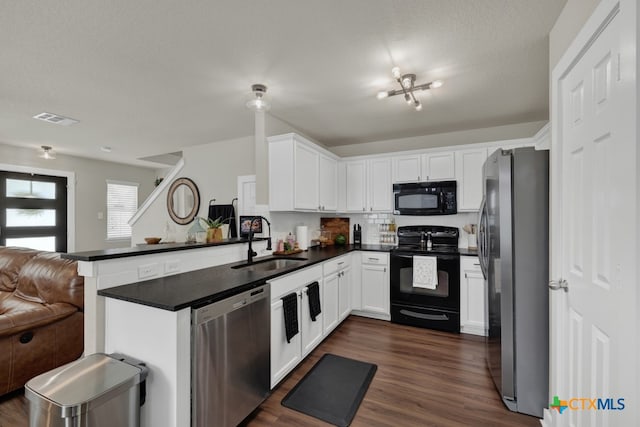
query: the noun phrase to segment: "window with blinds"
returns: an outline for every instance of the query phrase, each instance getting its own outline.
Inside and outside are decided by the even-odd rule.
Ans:
[[[138,206],[138,183],[121,182],[108,180],[107,183],[107,240],[126,239],[131,238],[131,228],[128,223],[129,219],[135,214]]]

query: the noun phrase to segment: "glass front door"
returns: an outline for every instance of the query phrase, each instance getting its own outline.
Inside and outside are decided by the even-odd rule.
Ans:
[[[16,246],[48,251],[67,252],[67,178],[14,172],[0,171],[0,246]]]

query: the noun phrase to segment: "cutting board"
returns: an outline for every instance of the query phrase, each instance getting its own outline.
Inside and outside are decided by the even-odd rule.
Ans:
[[[339,234],[343,234],[346,238],[346,244],[349,244],[350,220],[349,218],[329,217],[321,217],[320,222],[321,230],[326,230],[331,232],[331,236],[332,240]],[[331,243],[333,244],[333,240]]]

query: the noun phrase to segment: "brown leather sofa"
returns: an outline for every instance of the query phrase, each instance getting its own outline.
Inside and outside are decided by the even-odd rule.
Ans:
[[[83,326],[84,278],[77,275],[77,262],[70,260],[61,259],[60,254],[21,248],[5,247],[0,246],[0,396],[21,387],[30,379],[37,375],[79,358],[83,351]]]

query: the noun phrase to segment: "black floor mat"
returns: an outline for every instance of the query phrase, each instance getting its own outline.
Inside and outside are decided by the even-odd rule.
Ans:
[[[376,365],[326,353],[305,376],[285,397],[282,401],[282,405],[295,410],[341,427],[346,427],[351,423],[377,369]]]

